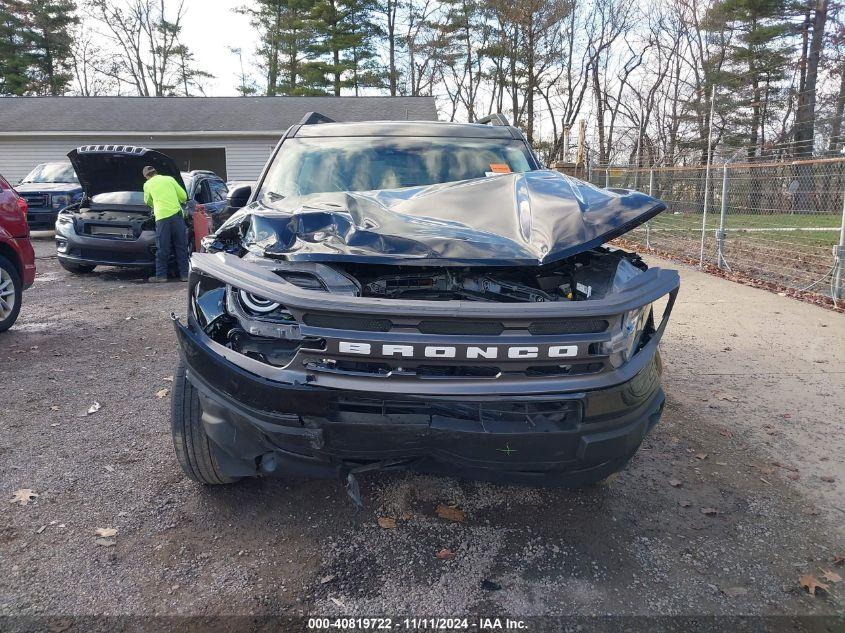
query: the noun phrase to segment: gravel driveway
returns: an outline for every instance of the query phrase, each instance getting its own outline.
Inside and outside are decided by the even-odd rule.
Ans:
[[[339,482],[255,480],[228,487],[204,488],[186,479],[176,464],[169,432],[169,392],[177,355],[169,312],[185,313],[185,284],[149,285],[138,274],[107,268],[88,276],[72,276],[57,266],[50,238],[37,240],[38,280],[27,293],[18,325],[0,337],[0,491],[7,501],[0,503],[0,615],[45,618],[0,620],[0,629],[52,626],[55,631],[95,628],[88,616],[261,615],[685,616],[722,615],[808,616],[845,614],[845,573],[833,558],[845,555],[845,447],[841,424],[845,405],[845,318],[838,314],[684,269],[680,301],[663,341],[668,403],[665,416],[629,467],[610,484],[582,492],[491,485],[413,474],[377,474],[360,479],[366,509],[356,513]],[[466,520],[454,522],[436,516],[437,504],[457,505]],[[830,587],[812,597],[798,580],[807,573]],[[843,620],[805,619],[801,623],[832,631]],[[22,488],[38,493],[27,505],[8,502]],[[395,518],[395,528],[380,528],[378,518]]]

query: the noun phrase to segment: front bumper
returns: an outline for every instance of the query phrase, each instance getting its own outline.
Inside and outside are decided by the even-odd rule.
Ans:
[[[617,375],[617,384],[583,390],[578,382],[559,378],[553,391],[502,397],[493,384],[485,393],[438,395],[376,391],[381,385],[375,384],[370,390],[322,387],[307,380],[284,382],[255,374],[227,358],[226,349],[205,335],[191,315],[187,327],[174,321],[187,369],[187,378],[199,393],[204,429],[211,439],[221,471],[228,476],[279,474],[313,477],[335,477],[356,469],[403,468],[462,475],[489,481],[549,485],[581,485],[607,476],[623,467],[661,416],[665,399],[660,384],[661,365],[656,339],[641,351],[643,361],[632,375]]]
[[[24,289],[27,289],[33,285],[36,275],[36,270],[35,255],[31,240],[28,236],[23,238],[16,238],[12,240],[12,246],[17,251],[22,267],[22,284]]]
[[[56,231],[57,256],[59,260],[84,265],[102,265],[143,268],[150,268],[155,266],[155,254],[156,246],[155,231],[142,231],[137,239],[116,239],[105,237],[88,237],[69,231]]]

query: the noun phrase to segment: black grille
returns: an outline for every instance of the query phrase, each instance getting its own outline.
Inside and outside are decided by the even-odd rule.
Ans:
[[[533,335],[576,334],[598,333],[603,332],[608,328],[608,321],[601,319],[564,319],[566,320],[542,321],[532,322],[527,330]]]
[[[49,196],[45,194],[25,194],[19,194],[26,200],[28,207],[33,208],[47,208],[49,205]]]
[[[431,403],[411,401],[353,398],[338,400],[335,406],[339,412],[375,415],[419,415],[468,421],[492,428],[502,424],[515,424],[514,430],[528,426],[552,429],[573,428],[581,421],[581,408],[578,402],[569,400],[545,402],[453,402]]]
[[[596,373],[602,370],[604,366],[603,363],[597,362],[591,363],[575,363],[568,365],[549,365],[529,367],[525,374],[532,377],[555,376],[565,376],[580,375]]]
[[[144,253],[127,253],[115,251],[105,251],[81,248],[73,248],[69,250],[68,255],[94,261],[101,260],[109,261],[119,263],[136,263],[141,260],[145,260]],[[149,254],[148,256],[151,263],[154,262],[153,255]]]
[[[335,329],[340,329],[360,331],[387,332],[391,330],[393,323],[387,319],[372,319],[323,315],[305,314],[302,320],[307,326]]]
[[[417,376],[425,378],[449,378],[453,377],[476,378],[495,378],[501,373],[498,367],[483,366],[437,365],[421,365],[415,369]]]
[[[419,323],[418,329],[421,333],[428,334],[461,335],[500,335],[504,330],[504,325],[499,322],[478,322],[456,321],[423,321]]]
[[[99,238],[111,239],[132,240],[137,238],[134,228],[130,225],[102,224],[85,223],[83,230],[83,234]]]

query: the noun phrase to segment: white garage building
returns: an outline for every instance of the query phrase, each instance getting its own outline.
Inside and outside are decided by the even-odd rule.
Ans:
[[[17,182],[38,163],[63,159],[72,148],[90,144],[126,144],[158,149],[174,157],[184,170],[211,169],[227,180],[255,180],[283,132],[309,111],[319,112],[339,121],[386,120],[433,120],[437,118],[433,97],[188,97],[154,98],[130,97],[0,97],[0,173],[11,182]]]

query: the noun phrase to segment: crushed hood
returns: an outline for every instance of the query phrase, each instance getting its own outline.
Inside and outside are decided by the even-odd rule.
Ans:
[[[143,191],[144,178],[142,174],[143,168],[148,165],[154,167],[159,174],[173,177],[184,189],[184,184],[178,167],[171,157],[155,150],[131,146],[100,145],[80,147],[71,151],[68,156],[76,172],[84,193],[90,197],[102,193],[121,191]]]
[[[233,215],[205,244],[210,251],[243,249],[261,255],[292,260],[333,261],[413,265],[471,265],[475,266],[540,265],[564,259],[618,237],[665,210],[663,202],[636,191],[600,188],[553,171],[536,171],[428,186],[379,191],[327,193],[269,201],[268,196]]]

